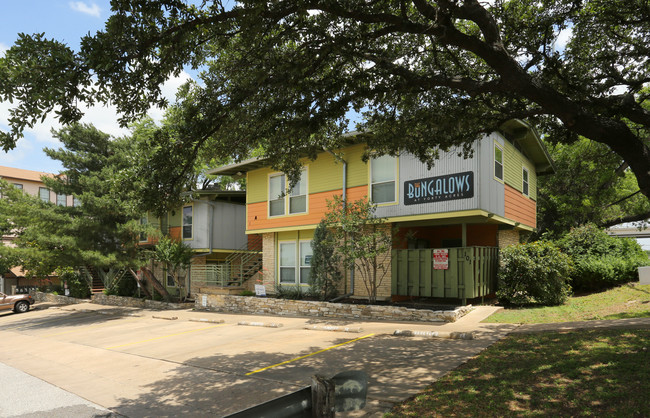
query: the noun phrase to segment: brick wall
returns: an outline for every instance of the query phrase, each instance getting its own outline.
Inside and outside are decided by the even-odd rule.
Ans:
[[[504,248],[511,245],[515,245],[520,243],[520,231],[512,229],[514,230],[498,230],[498,248]]]
[[[265,233],[263,236],[263,271],[261,279],[264,286],[265,286],[267,294],[275,294],[275,286],[276,280],[275,276],[276,266],[275,241],[275,233]]]

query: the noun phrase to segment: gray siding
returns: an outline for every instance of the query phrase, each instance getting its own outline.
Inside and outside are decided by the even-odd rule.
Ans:
[[[184,241],[186,244],[195,249],[210,249],[210,233],[212,236],[212,249],[239,249],[245,246],[247,242],[247,238],[245,234],[245,206],[241,205],[223,202],[210,202],[202,200],[197,200],[193,202],[193,239]],[[210,232],[210,225],[212,229]]]
[[[442,154],[431,169],[411,154],[403,153],[399,159],[399,168],[398,189],[399,203],[393,205],[377,206],[376,215],[382,217],[405,216],[468,210],[480,209],[503,216],[504,212],[504,185],[493,178],[493,137],[502,141],[498,135],[493,134],[478,141],[474,144],[474,156],[466,159],[453,150]],[[404,188],[407,181],[461,173],[470,171],[474,173],[474,196],[469,198],[408,205],[404,205]]]

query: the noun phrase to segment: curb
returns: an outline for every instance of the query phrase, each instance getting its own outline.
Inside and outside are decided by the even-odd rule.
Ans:
[[[179,318],[177,317],[167,317],[152,315],[152,318],[157,319],[172,320],[176,320]]]
[[[400,330],[395,330],[393,334],[394,336],[415,337],[443,338],[446,339],[454,339],[473,340],[474,336],[473,332],[455,332],[433,331],[422,331]]]
[[[335,331],[340,332],[357,333],[361,333],[362,329],[358,327],[354,328],[348,327],[320,325],[314,325],[310,326],[306,326],[303,328],[308,330],[325,331]]]
[[[214,320],[202,318],[191,318],[187,320],[191,322],[196,322],[211,323],[220,324],[226,322],[222,319],[218,320]]]
[[[248,326],[256,326],[261,327],[278,328],[283,326],[283,324],[281,323],[275,323],[255,322],[241,321],[237,323],[237,325]]]

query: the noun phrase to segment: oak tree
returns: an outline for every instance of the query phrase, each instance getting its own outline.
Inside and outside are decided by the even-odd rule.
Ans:
[[[409,151],[432,163],[439,150],[461,145],[468,154],[473,140],[512,118],[523,118],[540,127],[554,142],[573,143],[580,136],[604,144],[624,160],[637,179],[641,193],[650,197],[650,152],[647,139],[650,115],[646,107],[650,48],[650,5],[644,0],[565,0],[559,1],[497,0],[489,3],[476,0],[280,0],[269,2],[244,0],[234,3],[216,0],[191,5],[179,0],[112,0],[112,13],[103,31],[83,37],[79,52],[42,34],[21,36],[0,61],[0,100],[14,102],[9,131],[0,133],[3,148],[12,148],[24,129],[54,111],[63,124],[80,120],[79,102],[115,103],[125,124],[142,116],[151,105],[166,106],[159,85],[188,66],[201,71],[200,81],[186,85],[178,105],[178,136],[161,155],[178,155],[182,165],[162,179],[161,188],[169,194],[194,165],[198,154],[207,148],[216,158],[244,158],[259,145],[274,166],[298,178],[300,156],[315,156],[318,151],[342,144],[350,108],[365,113],[359,128],[374,134],[366,138],[377,152]]]

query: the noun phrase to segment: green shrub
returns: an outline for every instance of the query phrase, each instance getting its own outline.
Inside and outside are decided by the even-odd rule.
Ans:
[[[575,228],[556,242],[560,249],[571,257],[575,266],[571,276],[571,283],[574,290],[600,290],[637,279],[637,268],[649,264],[648,256],[633,238],[618,238],[607,235],[603,230],[592,224],[588,224]]]
[[[499,287],[496,295],[502,303],[510,305],[526,305],[530,304],[551,305],[560,305],[566,301],[571,292],[571,287],[568,283],[569,275],[572,269],[570,258],[550,242],[538,241],[534,243],[514,245],[501,250],[500,255],[501,260],[498,276]]]
[[[311,260],[311,268],[310,283],[314,294],[321,300],[328,300],[337,296],[338,288],[343,276],[340,270],[341,259],[336,249],[337,243],[333,235],[329,230],[325,222],[321,221],[315,230],[313,239],[311,244],[313,253]]]
[[[257,294],[253,291],[247,290],[242,290],[239,295],[242,296],[254,296]]]

